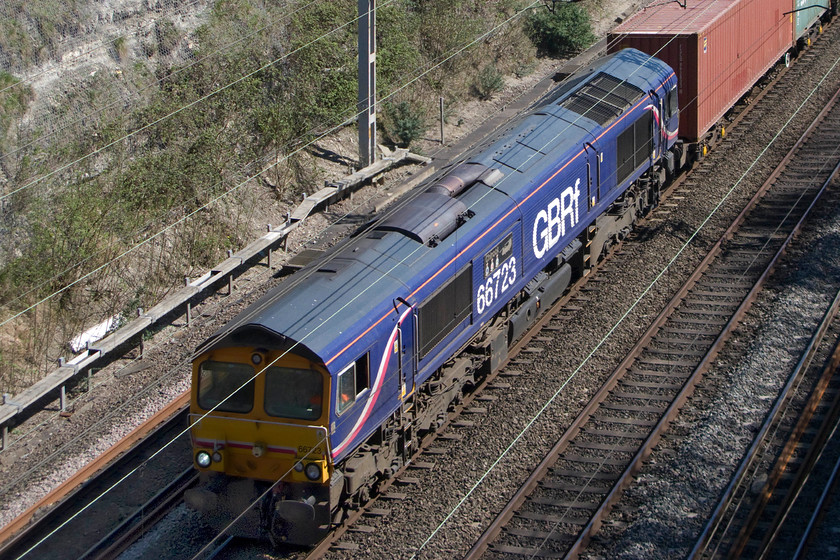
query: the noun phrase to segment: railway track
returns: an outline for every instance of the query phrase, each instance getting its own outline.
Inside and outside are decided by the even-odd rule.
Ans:
[[[840,110],[836,109],[839,90],[828,104],[659,316],[492,524],[468,553],[466,558],[523,556],[578,557],[670,424],[749,307],[778,260],[840,166],[840,156],[829,162],[826,157],[840,145]]]
[[[691,558],[796,558],[815,523],[803,524],[803,520],[816,516],[825,500],[840,454],[835,434],[840,416],[840,323],[837,319],[840,297],[838,293],[813,338],[807,352],[791,374],[772,411],[758,433],[748,453],[691,553]]]
[[[187,425],[187,416],[182,399],[175,402],[160,414],[79,472],[77,476],[62,485],[14,523],[4,528],[0,540],[4,540],[0,554],[5,559],[32,558],[97,558],[113,558],[141,534],[143,528],[147,527],[177,503],[178,498],[198,477],[188,463],[173,461],[171,457],[190,453],[189,437],[182,433]],[[163,445],[175,439],[170,453],[152,460],[145,468],[137,470],[137,466],[150,459]],[[41,513],[52,502],[57,502],[56,506]]]
[[[434,446],[435,441],[442,443],[448,440],[457,442],[459,436],[450,432],[430,440],[422,455],[418,455],[403,474],[393,479],[383,495],[384,501],[392,500],[400,501],[400,485],[409,486],[414,485],[412,472],[420,472],[433,468],[440,449]],[[510,368],[502,372],[500,376],[489,382],[488,387],[489,391],[484,392],[473,400],[468,400],[462,408],[469,414],[481,414],[482,401],[495,398],[494,391],[499,390],[503,391],[509,386],[504,378],[515,378],[517,374],[517,368],[527,368],[529,363],[527,355],[512,360]],[[349,532],[355,531],[363,533],[369,529],[360,520],[383,515],[387,508],[379,501],[379,505],[373,504],[366,510],[358,512],[357,516],[350,520],[355,522],[348,524],[337,532],[334,539],[325,546],[325,550],[346,550],[352,553],[354,547],[348,543],[342,544],[342,536]],[[451,419],[451,425],[454,429],[460,426],[469,427],[470,422],[467,415]],[[548,314],[544,320],[544,325],[547,330],[558,329],[557,321],[552,322]],[[528,351],[535,351],[539,349],[522,342],[521,346]]]
[[[840,446],[837,427],[835,426],[823,451],[832,450],[831,456],[821,457],[812,477],[814,489],[803,500],[814,498],[811,514],[808,518],[808,522],[798,541],[796,548],[788,558],[800,558],[815,559],[830,557],[837,553],[837,547],[832,541],[832,536],[840,532],[840,517],[837,512],[840,507],[838,500],[838,478],[840,478],[840,457],[838,453]],[[824,478],[819,477],[824,474]]]

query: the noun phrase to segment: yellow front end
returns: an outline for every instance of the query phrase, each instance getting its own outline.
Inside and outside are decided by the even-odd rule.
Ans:
[[[202,474],[202,485],[185,497],[190,506],[204,513],[213,525],[223,528],[234,519],[240,518],[235,534],[254,537],[267,534],[276,540],[302,544],[317,542],[329,526],[334,480],[328,438],[329,377],[322,367],[300,356],[250,348],[222,348],[208,351],[194,360],[190,423],[194,465]]]
[[[282,480],[286,482],[325,483],[331,475],[331,465],[328,460],[326,429],[320,426],[303,426],[275,421],[243,419],[224,415],[193,413],[190,417],[192,442],[194,450],[193,458],[196,468],[224,473],[228,475],[270,481]],[[212,458],[208,467],[201,466],[197,459],[204,452]],[[317,466],[319,476],[312,478],[307,478],[307,471],[312,474]]]

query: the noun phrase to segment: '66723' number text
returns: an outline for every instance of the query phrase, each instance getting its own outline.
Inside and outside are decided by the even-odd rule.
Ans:
[[[479,287],[476,294],[477,306],[477,311],[480,315],[488,308],[515,283],[517,273],[515,257],[512,257],[500,267],[495,270]]]

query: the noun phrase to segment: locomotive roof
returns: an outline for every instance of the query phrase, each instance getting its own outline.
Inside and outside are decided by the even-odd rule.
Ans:
[[[376,328],[360,338],[360,333],[395,309],[396,299],[415,294],[410,303],[419,303],[443,281],[468,263],[457,256],[467,243],[487,230],[511,207],[511,199],[520,202],[533,190],[534,185],[555,169],[557,161],[565,161],[580,151],[581,144],[599,133],[605,124],[582,115],[569,108],[567,101],[599,75],[605,75],[641,93],[654,88],[654,78],[661,80],[670,73],[670,67],[638,51],[628,49],[600,59],[578,72],[541,104],[502,133],[500,138],[479,149],[466,161],[502,171],[501,180],[480,179],[454,199],[474,214],[435,246],[400,229],[392,217],[414,216],[416,221],[423,222],[423,212],[447,206],[428,192],[408,200],[317,261],[306,267],[274,289],[199,347],[199,353],[213,348],[245,344],[286,349],[295,346],[295,351],[336,370],[350,362],[379,335]],[[350,344],[358,344],[359,351],[330,363],[334,357]],[[397,315],[393,313],[380,327],[391,329]],[[428,274],[441,270],[437,278],[429,283]],[[501,235],[500,231],[490,234],[491,239]]]

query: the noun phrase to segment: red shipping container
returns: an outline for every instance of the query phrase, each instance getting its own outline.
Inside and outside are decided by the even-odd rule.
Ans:
[[[748,89],[793,46],[792,16],[783,14],[792,10],[793,0],[688,0],[685,10],[674,2],[653,7],[639,12],[615,28],[608,36],[609,53],[632,46],[669,64],[677,74],[680,111],[680,136],[689,142],[699,141]]]

